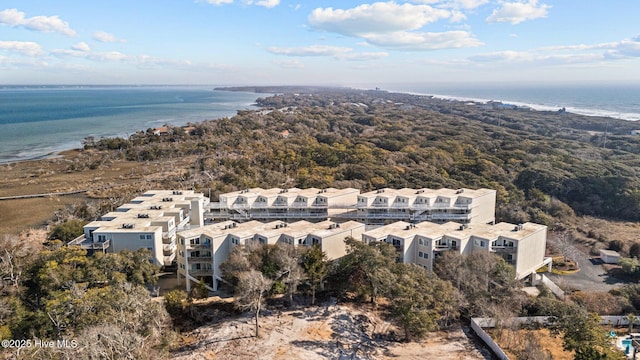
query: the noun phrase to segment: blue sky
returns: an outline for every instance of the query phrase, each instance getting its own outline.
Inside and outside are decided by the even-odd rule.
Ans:
[[[640,81],[640,0],[417,0],[397,1],[178,0],[81,1],[77,0],[8,0],[0,2],[0,84],[196,84],[219,85],[290,84],[359,85],[416,82],[511,82]]]

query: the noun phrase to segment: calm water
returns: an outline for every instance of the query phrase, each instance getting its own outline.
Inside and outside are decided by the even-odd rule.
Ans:
[[[417,84],[398,84],[388,85],[384,90],[389,90],[434,95],[439,97],[451,99],[472,100],[485,102],[490,100],[530,107],[537,110],[549,110],[554,111],[564,107],[570,112],[592,116],[604,116],[635,121],[640,120],[640,84],[605,84],[590,83],[578,85],[498,85],[494,84],[480,85],[457,85],[437,84],[433,85]]]
[[[83,139],[87,136],[103,137],[114,136],[127,136],[137,131],[161,126],[167,124],[179,126],[187,123],[232,116],[240,109],[248,109],[260,95],[253,93],[214,91],[212,87],[29,87],[6,86],[0,88],[0,163],[42,157],[63,150],[80,147]]]
[[[193,122],[232,116],[240,109],[251,109],[256,98],[265,94],[216,91],[211,87],[66,87],[59,86],[34,87],[0,86],[0,163],[44,157],[59,151],[79,147],[86,136],[104,137],[111,136],[127,136],[137,131],[169,124],[178,126]],[[393,84],[384,86],[384,90],[434,95],[445,98],[484,101],[492,100],[531,107],[540,110],[556,110],[563,107],[572,112],[587,115],[606,116],[629,120],[640,120],[640,84],[596,84],[564,86],[460,85]]]

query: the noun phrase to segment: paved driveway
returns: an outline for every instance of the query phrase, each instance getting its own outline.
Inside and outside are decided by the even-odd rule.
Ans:
[[[606,272],[599,258],[592,258],[576,248],[573,252],[580,269],[577,273],[569,275],[546,274],[548,277],[563,289],[573,289],[592,292],[606,292],[614,288],[626,284],[619,279],[609,276]]]

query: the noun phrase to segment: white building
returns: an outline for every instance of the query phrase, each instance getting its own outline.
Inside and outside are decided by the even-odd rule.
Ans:
[[[321,221],[354,207],[359,190],[350,188],[342,189],[329,188],[325,189],[310,188],[306,189],[290,188],[286,189],[276,188],[267,189],[253,188],[219,195],[219,202],[211,202],[208,207],[209,211],[208,215],[215,219],[228,219],[240,221],[255,220],[272,220],[276,219],[287,220],[298,220]]]
[[[146,248],[152,252],[152,259],[155,264],[162,266],[169,266],[174,263],[176,252],[176,231],[189,226],[200,226],[204,224],[204,205],[208,204],[208,199],[201,194],[186,190],[151,190],[119,207],[115,211],[103,215],[100,220],[91,222],[84,226],[84,235],[70,242],[69,245],[76,245],[91,251],[116,252],[126,249],[135,251],[141,248]]]
[[[464,255],[469,255],[475,252],[483,252],[494,253],[500,256],[515,268],[517,278],[521,279],[534,272],[546,263],[544,258],[546,246],[547,226],[531,223],[516,225],[502,222],[494,225],[486,224],[473,224],[463,225],[453,222],[438,224],[426,222],[415,224],[404,222],[396,222],[364,233],[362,237],[363,242],[384,241],[393,244],[398,251],[398,262],[415,263],[427,269],[432,269],[435,258],[444,251],[455,251]]]
[[[357,214],[353,217],[362,222],[383,224],[390,220],[416,223],[426,221],[441,223],[452,221],[460,223],[491,223],[495,221],[496,190],[486,189],[440,189],[436,190],[424,188],[420,189],[390,189],[386,188],[364,193],[359,195],[357,201]]]
[[[234,246],[245,245],[256,243],[274,245],[280,243],[288,244],[294,246],[309,246],[318,245],[327,255],[330,260],[346,255],[346,247],[344,240],[348,237],[360,239],[365,228],[364,224],[352,221],[341,223],[335,223],[331,221],[325,221],[318,223],[313,223],[306,221],[299,221],[292,223],[286,223],[280,220],[264,223],[255,220],[243,223],[238,223],[231,221],[226,221],[178,232],[178,275],[187,278],[187,291],[189,291],[192,282],[198,283],[202,278],[210,290],[216,291],[222,275],[220,266],[229,256]]]
[[[350,188],[344,189],[301,189],[295,188],[285,189],[275,188],[269,189],[253,188],[219,195],[219,202],[210,203],[208,215],[216,219],[224,220],[228,219],[240,221],[277,219],[318,221],[330,219],[356,220],[368,224],[383,224],[393,221],[405,221],[414,223],[429,221],[442,223],[452,221],[463,223],[490,223],[495,221],[496,190],[486,189],[407,189],[392,189],[386,188],[360,194],[358,190]]]

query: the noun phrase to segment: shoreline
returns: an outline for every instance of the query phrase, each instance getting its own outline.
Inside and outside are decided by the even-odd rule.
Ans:
[[[595,118],[611,119],[633,123],[640,120],[640,113],[637,119],[630,119],[608,115],[603,110],[601,114],[595,110],[591,113],[570,107],[563,108],[515,101],[501,100],[490,100],[480,98],[426,93],[411,91],[378,89],[383,92],[424,97],[447,101],[456,102],[461,104],[470,103],[476,106],[488,106],[493,104],[494,106],[508,108],[514,107],[519,110],[526,110],[540,112],[549,112],[556,113],[563,112],[576,115]],[[308,91],[317,91],[322,89],[329,90],[351,90],[374,91],[377,89],[353,87],[311,86],[242,86],[238,87],[217,87],[213,90],[221,91],[242,92],[250,92],[256,94],[267,94],[271,96],[295,90],[299,92]],[[12,166],[12,164],[69,157],[78,154],[82,151],[82,147],[68,147],[42,154],[36,154],[20,159],[0,160],[0,165]],[[253,102],[248,107],[262,109],[259,105]],[[201,123],[205,121],[218,119],[210,119],[204,118],[193,123]],[[236,109],[236,113],[242,110]],[[115,135],[111,137],[119,137],[119,135]]]
[[[472,102],[478,105],[484,105],[492,103],[500,103],[506,106],[511,105],[516,106],[517,108],[543,112],[557,112],[561,109],[568,113],[578,115],[590,117],[608,118],[632,122],[640,122],[640,113],[624,113],[605,110],[596,110],[582,109],[570,106],[555,106],[500,99],[489,99],[450,95],[434,94],[417,92],[400,90],[388,90],[389,92],[419,96],[424,96],[442,100],[461,102],[461,103]],[[623,117],[622,114],[626,114],[627,117]]]
[[[4,161],[0,162],[0,166],[6,166],[10,167],[17,164],[28,162],[34,162],[48,160],[56,159],[69,158],[79,155],[83,149],[79,148],[71,148],[48,153],[46,154],[35,156],[30,158],[20,159],[8,161]]]

